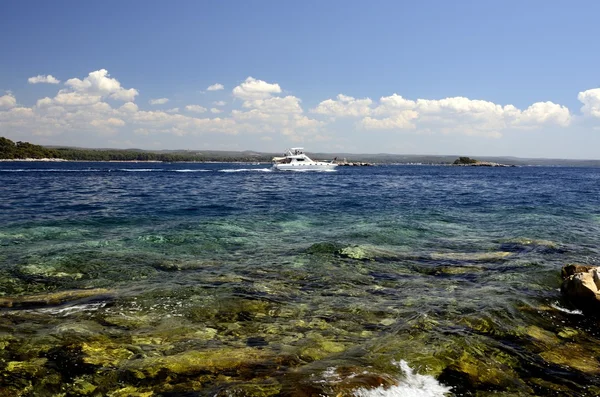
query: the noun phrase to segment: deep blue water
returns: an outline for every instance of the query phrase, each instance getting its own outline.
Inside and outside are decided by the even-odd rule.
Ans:
[[[309,378],[322,369],[352,365],[390,374],[390,362],[404,360],[413,368],[463,392],[497,390],[532,395],[565,389],[565,395],[585,395],[587,391],[573,384],[584,380],[600,390],[600,363],[576,357],[557,359],[580,345],[589,350],[598,338],[562,298],[558,290],[561,265],[568,263],[600,263],[600,168],[537,167],[487,168],[480,167],[408,166],[340,167],[334,172],[270,172],[269,165],[176,163],[2,162],[0,166],[0,294],[10,297],[87,288],[107,288],[113,295],[110,305],[65,313],[65,318],[71,322],[99,321],[116,344],[162,329],[165,314],[181,320],[170,327],[186,329],[192,341],[203,328],[216,332],[194,349],[222,346],[235,347],[254,340],[274,354],[292,354],[301,360],[294,367]],[[514,380],[471,378],[464,390],[457,386],[472,366],[509,374]],[[6,328],[20,341],[26,336],[18,331],[29,314],[16,307]],[[46,318],[34,332],[42,336],[55,332],[56,323]],[[124,326],[113,317],[143,315],[142,325]],[[180,339],[170,341],[175,350],[154,350],[167,357],[185,350]],[[565,327],[579,330],[574,340],[558,336]],[[244,324],[244,331],[232,331],[232,317]],[[206,390],[221,390],[219,381],[212,380]],[[69,336],[59,336],[56,345],[66,344]],[[271,374],[284,388],[290,385]]]

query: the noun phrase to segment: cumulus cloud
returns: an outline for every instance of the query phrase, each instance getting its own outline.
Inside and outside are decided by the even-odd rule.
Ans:
[[[261,80],[256,79],[252,77],[248,77],[243,83],[235,87],[232,92],[235,97],[245,100],[261,99],[265,99],[275,94],[281,93],[281,89],[278,83],[271,84]]]
[[[208,88],[207,86],[207,91],[214,91],[223,90],[224,88],[224,86],[222,84],[218,83],[211,85]]]
[[[515,120],[511,123],[515,126],[520,127],[533,127],[545,124],[553,124],[564,127],[568,126],[571,121],[571,115],[567,107],[556,104],[550,101],[546,102],[538,102],[531,105],[525,111],[514,113]]]
[[[20,134],[54,135],[69,132],[87,134],[112,135],[127,131],[145,135],[169,134],[178,136],[209,133],[226,134],[257,133],[257,137],[283,135],[289,140],[299,142],[306,140],[316,141],[332,139],[336,121],[345,118],[354,125],[356,131],[412,131],[418,133],[464,134],[499,138],[506,130],[525,130],[549,126],[565,127],[571,124],[572,116],[568,108],[552,102],[538,102],[522,109],[510,105],[501,105],[489,101],[459,97],[436,99],[407,99],[396,93],[373,100],[369,98],[357,98],[342,94],[318,103],[307,116],[303,108],[301,99],[292,95],[284,95],[280,85],[249,77],[232,91],[235,98],[242,100],[233,102],[233,110],[222,117],[220,107],[227,104],[223,101],[214,101],[210,109],[193,104],[181,109],[175,108],[159,111],[142,110],[134,101],[139,92],[134,88],[125,88],[105,70],[101,69],[90,73],[84,78],[72,78],[53,96],[39,98],[32,107],[19,107],[13,94],[9,92],[0,97],[0,130]],[[600,118],[600,88],[579,93],[583,115]],[[145,106],[169,103],[167,98],[153,98]],[[344,128],[349,127],[346,120]],[[116,105],[114,101],[123,101]]]
[[[336,100],[330,99],[321,102],[316,108],[312,109],[312,112],[318,114],[336,117],[345,117],[349,116],[356,117],[365,116],[369,115],[372,109],[370,107],[372,103],[372,100],[368,98],[362,99],[356,99],[353,97],[339,94]]]
[[[119,81],[111,77],[106,69],[101,69],[96,71],[89,73],[87,77],[82,80],[75,78],[70,79],[65,82],[65,85],[69,87],[75,92],[83,94],[105,97],[109,97],[113,99],[124,101],[133,101],[139,93],[136,89],[126,89],[122,87]]]
[[[46,97],[38,99],[35,105],[30,108],[18,108],[14,96],[10,93],[0,97],[0,130],[19,135],[56,135],[71,132],[84,133],[93,133],[104,136],[117,134],[121,131],[142,131],[146,134],[173,134],[177,135],[215,133],[235,134],[239,132],[236,121],[230,118],[200,118],[178,114],[179,109],[175,108],[164,111],[143,111],[133,101],[138,92],[135,88],[123,88],[118,80],[109,76],[107,70],[100,70],[91,73],[84,79],[73,78],[68,80],[65,85],[54,97]],[[106,101],[110,99],[121,100],[126,103],[114,108]],[[191,105],[188,109],[203,112],[207,110],[198,105]]]
[[[11,108],[16,106],[16,98],[10,93],[0,97],[0,108]]]
[[[54,76],[50,75],[39,75],[37,76],[28,78],[28,83],[33,84],[45,83],[52,84],[56,84],[60,83],[60,80],[56,79]]]
[[[512,128],[529,129],[547,125],[568,126],[572,120],[568,108],[551,102],[538,102],[523,110],[518,109],[512,105],[503,106],[492,102],[461,97],[453,97],[436,100],[426,99],[409,100],[395,93],[390,96],[380,98],[376,104],[369,98],[360,99],[340,94],[336,98],[323,101],[315,108],[311,112],[335,118],[350,117],[361,117],[356,125],[366,130],[404,130],[417,129],[421,131],[500,137],[501,131]]]
[[[170,101],[169,100],[168,98],[160,98],[156,99],[150,99],[149,102],[150,105],[160,105],[165,104]]]
[[[581,108],[581,112],[586,116],[588,116],[600,118],[600,88],[595,88],[578,93],[578,100],[583,103],[583,107]]]
[[[188,105],[184,108],[187,110],[191,112],[199,113],[203,113],[206,112],[207,109],[199,105]]]
[[[242,104],[244,108],[249,108],[256,109],[262,112],[269,113],[278,113],[297,114],[302,113],[302,109],[300,105],[301,100],[293,96],[288,96],[284,97],[273,97],[265,99],[255,99],[246,101]]]

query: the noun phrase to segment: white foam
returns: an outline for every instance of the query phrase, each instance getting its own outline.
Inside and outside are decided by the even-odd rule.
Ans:
[[[403,359],[399,362],[392,363],[399,367],[404,374],[404,378],[398,380],[398,385],[393,386],[388,388],[380,387],[373,389],[359,389],[354,392],[355,397],[442,397],[446,396],[451,392],[451,388],[440,384],[434,377],[415,373]]]
[[[560,306],[556,303],[552,303],[550,306],[557,310],[570,314],[577,315],[583,315],[583,312],[580,310],[571,310],[564,308]]]
[[[210,172],[210,170],[204,169],[182,169],[180,170],[174,170],[174,172],[180,172],[184,173],[191,172]]]
[[[107,304],[104,302],[98,302],[94,303],[82,304],[77,305],[73,305],[65,307],[55,307],[35,309],[31,311],[39,312],[56,315],[67,316],[74,313],[95,311],[104,307]]]

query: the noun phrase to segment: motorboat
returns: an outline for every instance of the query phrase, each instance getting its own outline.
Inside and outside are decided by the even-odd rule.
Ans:
[[[278,170],[307,171],[309,170],[314,171],[333,171],[338,165],[332,161],[317,161],[313,160],[306,155],[303,148],[297,147],[293,148],[287,149],[283,156],[284,157],[275,157],[272,159],[273,163],[273,169]]]

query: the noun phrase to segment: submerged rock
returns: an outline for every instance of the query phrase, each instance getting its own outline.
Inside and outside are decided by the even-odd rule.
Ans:
[[[63,271],[54,265],[29,264],[21,266],[18,270],[20,274],[24,277],[28,277],[48,279],[61,279],[66,278],[76,280],[81,279],[84,275],[78,272],[69,272]]]
[[[577,307],[583,310],[590,311],[600,311],[600,267],[594,267],[583,265],[571,264],[565,266],[562,270],[563,282],[561,286],[561,292]]]
[[[306,251],[309,254],[322,254],[320,255],[327,254],[332,255],[339,251],[343,247],[336,243],[324,242],[316,243],[310,246]]]
[[[499,251],[497,252],[475,252],[469,253],[465,252],[463,253],[459,252],[441,253],[432,253],[430,256],[432,260],[438,260],[461,261],[490,261],[501,260],[511,255],[511,252],[503,251]]]
[[[585,373],[596,375],[600,374],[600,362],[591,353],[591,352],[581,345],[573,343],[566,343],[566,344],[554,347],[554,348],[539,354],[546,361],[555,364],[569,367]]]
[[[169,356],[147,358],[139,360],[133,360],[127,369],[138,379],[153,378],[170,375],[189,376],[202,373],[209,373],[218,374],[223,372],[240,370],[244,368],[249,368],[259,365],[263,362],[274,359],[272,354],[265,350],[250,348],[222,348],[222,349],[199,351],[187,351],[182,353]]]
[[[397,252],[391,251],[374,246],[368,245],[357,245],[355,246],[349,246],[339,249],[336,253],[339,257],[366,261],[383,260],[403,259],[407,256]]]

